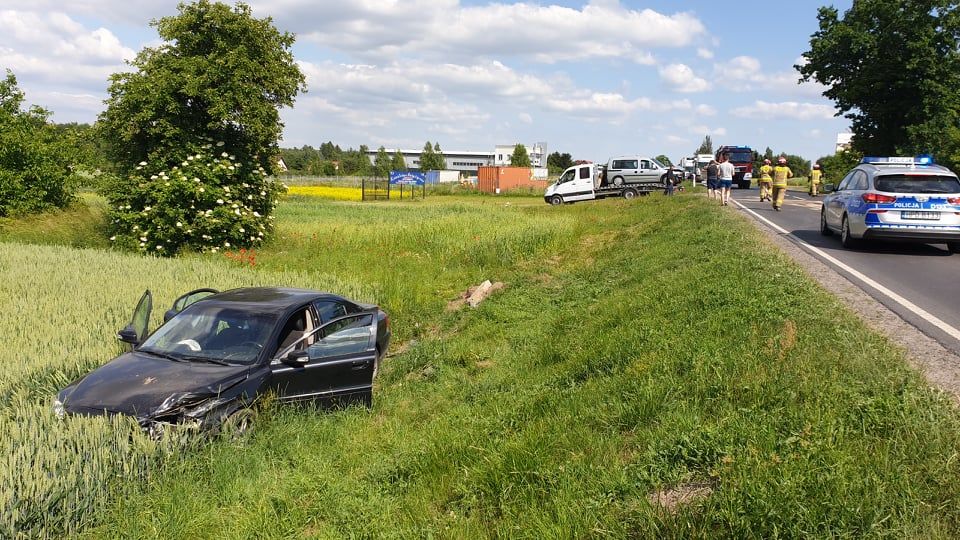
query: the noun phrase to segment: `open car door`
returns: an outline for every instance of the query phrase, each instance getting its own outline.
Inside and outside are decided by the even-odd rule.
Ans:
[[[130,323],[118,332],[117,336],[120,341],[128,345],[128,350],[143,342],[149,331],[149,322],[152,309],[152,296],[150,291],[146,290],[141,297],[133,313]]]
[[[219,292],[218,290],[210,288],[201,288],[189,292],[181,296],[175,300],[171,308],[165,312],[163,318],[164,322],[168,321],[174,316],[190,305],[202,299]]]

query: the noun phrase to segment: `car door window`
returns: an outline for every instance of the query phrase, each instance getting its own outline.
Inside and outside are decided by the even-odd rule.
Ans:
[[[284,325],[278,337],[277,353],[277,357],[281,357],[294,350],[304,350],[315,341],[314,330],[319,326],[314,319],[314,316],[309,308],[302,308],[292,315]]]
[[[856,171],[852,171],[846,175],[837,188],[837,191],[841,191],[849,189],[849,187]]]
[[[646,170],[655,168],[654,167],[653,162],[652,162],[648,160],[642,160],[640,163],[640,168]]]
[[[319,301],[314,303],[317,313],[320,317],[320,323],[326,323],[340,317],[347,315],[347,311],[344,305],[336,301],[328,300],[326,301]]]
[[[852,182],[853,186],[851,189],[860,191],[864,191],[868,189],[868,179],[866,173],[862,171],[857,171],[853,181]]]
[[[581,167],[579,170],[579,178],[582,179],[590,179],[591,177],[590,171],[590,167]]]
[[[357,354],[372,349],[375,331],[373,325],[373,317],[369,313],[355,316],[344,317],[322,327],[317,332],[319,339],[307,348],[308,355],[311,360],[319,360],[353,354]]]
[[[576,175],[575,174],[575,170],[568,170],[562,175],[558,181],[558,184],[561,184],[569,182],[575,179]]]

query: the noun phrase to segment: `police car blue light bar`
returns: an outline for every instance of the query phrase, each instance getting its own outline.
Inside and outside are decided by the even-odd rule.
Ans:
[[[903,156],[879,157],[863,157],[860,163],[867,164],[886,164],[909,165],[931,165],[935,163],[931,155],[920,155],[915,157]]]

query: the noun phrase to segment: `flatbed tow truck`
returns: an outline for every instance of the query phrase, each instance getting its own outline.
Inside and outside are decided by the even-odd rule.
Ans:
[[[664,190],[665,184],[659,180],[616,184],[607,178],[607,165],[589,164],[576,165],[565,170],[557,180],[546,189],[544,196],[545,202],[554,205],[590,200],[596,200],[611,197],[622,197],[626,199],[630,199],[656,191]]]

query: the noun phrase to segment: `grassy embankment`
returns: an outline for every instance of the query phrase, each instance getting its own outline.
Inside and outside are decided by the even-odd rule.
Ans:
[[[278,537],[401,536],[512,537],[607,536],[872,536],[955,537],[960,531],[960,487],[956,484],[960,430],[955,410],[905,367],[901,353],[873,334],[761,240],[749,225],[698,198],[653,196],[632,204],[617,201],[561,207],[513,207],[509,220],[532,216],[569,224],[561,235],[509,263],[472,275],[507,280],[508,288],[477,309],[444,314],[441,303],[472,279],[411,301],[417,319],[399,316],[397,326],[420,323],[419,341],[386,363],[373,409],[314,415],[280,409],[242,446],[216,445],[172,466],[141,496],[118,502],[108,523],[90,535]],[[376,258],[410,276],[447,273],[431,256],[436,250],[429,233],[395,246],[361,239],[396,220],[397,213],[368,225],[363,210],[305,204],[283,210],[288,223],[315,224],[319,239],[292,246],[282,265],[308,264],[302,255],[328,242],[339,254],[343,230],[372,260],[344,258],[352,274]],[[679,486],[713,488],[708,498],[671,514],[647,501],[656,490]],[[464,203],[442,210],[439,233],[478,209]],[[502,241],[479,237],[478,250],[494,255]],[[489,198],[484,203],[502,210],[502,202]],[[527,235],[547,234],[541,229],[523,229]],[[476,263],[463,266],[464,279]]]
[[[261,418],[252,437],[239,444],[216,442],[151,469],[149,486],[131,486],[143,471],[126,471],[128,481],[114,486],[125,491],[90,537],[484,537],[895,536],[948,538],[960,535],[960,425],[954,408],[905,367],[900,351],[867,330],[734,215],[696,196],[652,196],[631,202],[609,201],[551,208],[536,200],[473,198],[369,205],[291,199],[279,208],[279,239],[258,253],[256,269],[225,269],[213,258],[161,261],[103,254],[104,263],[142,272],[146,264],[158,264],[152,276],[124,277],[123,291],[162,276],[178,275],[184,289],[196,284],[284,281],[293,284],[339,286],[390,311],[400,347],[385,364],[372,411],[354,409],[328,414],[276,408]],[[445,303],[468,285],[485,278],[505,280],[509,286],[475,310],[445,311]],[[649,502],[649,495],[670,488],[713,490],[706,498],[671,512]],[[88,266],[97,252],[57,251]],[[104,286],[99,298],[117,308]]]

